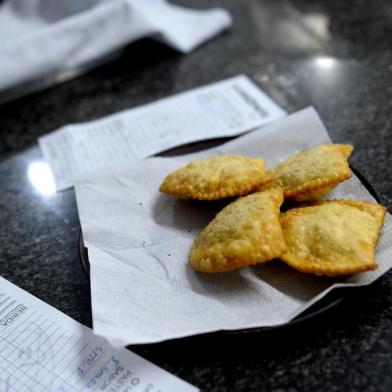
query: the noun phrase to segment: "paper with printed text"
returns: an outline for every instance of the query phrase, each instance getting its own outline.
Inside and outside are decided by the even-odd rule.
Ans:
[[[36,392],[48,391],[53,392],[105,391],[138,392],[194,392],[199,390],[126,349],[114,349],[105,339],[94,336],[91,330],[4,279],[0,277],[0,392],[19,392],[23,391]]]
[[[239,135],[285,115],[287,113],[266,95],[246,76],[241,75],[229,79],[198,88],[136,108],[120,112],[102,119],[82,124],[66,126],[39,139],[42,151],[53,172],[57,190],[62,190],[74,185],[75,180],[90,172],[117,166],[139,159],[148,157],[171,148],[193,142],[207,139]]]

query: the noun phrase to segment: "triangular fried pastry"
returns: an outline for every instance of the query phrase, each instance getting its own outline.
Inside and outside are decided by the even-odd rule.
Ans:
[[[184,199],[214,200],[232,196],[241,196],[249,193],[272,180],[273,176],[270,173],[267,177],[265,170],[265,160],[257,158],[250,158],[238,155],[221,155],[196,160],[168,175],[160,186],[160,192],[177,196]]]
[[[302,272],[330,276],[346,275],[375,269],[377,266],[375,258],[375,250],[386,211],[384,207],[373,202],[354,200],[334,200],[319,202],[307,207],[295,208],[281,214],[281,223],[288,249],[281,259],[294,268]]]
[[[325,196],[331,189],[341,182],[350,178],[352,174],[348,163],[348,159],[353,149],[353,145],[343,144],[323,144],[306,151],[301,152],[293,156],[276,166],[272,171],[275,175],[275,179],[266,187],[281,186],[284,191],[285,197],[297,201],[314,200],[318,200]]]
[[[228,205],[205,227],[194,241],[190,254],[190,262],[194,269],[201,272],[213,273],[233,270],[238,268],[263,262],[281,256],[287,250],[279,220],[280,207],[283,201],[283,193],[281,188],[273,188],[262,192],[258,192],[240,198]]]

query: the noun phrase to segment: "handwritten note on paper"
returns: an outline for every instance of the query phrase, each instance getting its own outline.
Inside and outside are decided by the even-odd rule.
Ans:
[[[242,75],[183,93],[140,107],[115,114],[99,120],[77,125],[69,125],[39,139],[42,151],[54,174],[57,191],[73,186],[76,179],[92,171],[124,164],[133,160],[148,157],[173,147],[200,140],[237,135],[255,128],[285,115],[284,111],[266,95],[246,76]]]
[[[78,323],[67,316],[0,277],[0,392],[40,392],[44,391],[57,392],[101,391],[114,392],[194,392],[199,390],[126,349],[116,350],[104,339],[94,336],[91,330]]]

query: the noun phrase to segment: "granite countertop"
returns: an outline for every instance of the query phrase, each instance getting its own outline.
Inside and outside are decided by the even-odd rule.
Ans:
[[[334,141],[353,143],[356,147],[351,161],[368,179],[380,194],[384,205],[392,207],[392,128],[390,115],[392,107],[392,2],[377,0],[370,2],[364,0],[339,2],[279,0],[182,0],[177,3],[203,8],[213,5],[224,6],[233,13],[234,24],[231,30],[186,56],[150,40],[143,40],[128,47],[123,56],[77,79],[54,88],[0,106],[0,275],[82,323],[91,326],[89,281],[80,264],[78,249],[79,224],[73,190],[53,195],[39,193],[31,181],[31,166],[42,159],[36,138],[65,124],[90,120],[182,91],[241,73],[247,74],[290,113],[312,104],[318,110]],[[342,302],[329,311],[308,321],[291,327],[250,334],[216,334],[130,348],[169,371],[209,392],[256,391],[392,391],[392,273],[388,273],[370,286],[345,294]]]

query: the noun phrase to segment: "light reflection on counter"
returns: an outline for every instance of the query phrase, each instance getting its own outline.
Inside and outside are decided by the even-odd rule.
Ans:
[[[35,161],[30,163],[28,167],[27,174],[29,180],[32,185],[36,191],[45,196],[51,196],[55,194],[56,190],[54,178],[51,170],[47,163],[40,161]]]
[[[334,68],[337,64],[338,61],[334,58],[332,57],[328,57],[320,56],[322,57],[318,57],[314,58],[314,65],[321,70],[330,70]]]

